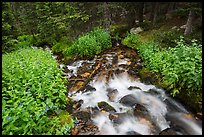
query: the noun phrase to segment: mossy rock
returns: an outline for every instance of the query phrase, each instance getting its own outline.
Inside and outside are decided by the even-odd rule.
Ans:
[[[98,102],[98,107],[103,110],[107,112],[116,112],[116,110],[110,105],[106,102],[104,101],[100,101],[102,102]]]

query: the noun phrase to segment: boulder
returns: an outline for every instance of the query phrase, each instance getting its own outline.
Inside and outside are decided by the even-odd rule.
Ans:
[[[137,100],[134,96],[135,95],[129,94],[121,98],[119,102],[124,105],[127,106],[132,107],[139,102]]]
[[[102,110],[106,111],[107,112],[116,112],[116,110],[110,105],[106,102],[104,101],[100,101],[102,102],[98,102],[98,107]]]
[[[130,31],[131,34],[137,34],[143,31],[141,28],[142,27],[138,27],[136,28],[132,28]]]

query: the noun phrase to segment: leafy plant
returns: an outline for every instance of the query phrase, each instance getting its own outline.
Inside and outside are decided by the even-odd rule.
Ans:
[[[62,70],[59,69],[56,60],[52,56],[50,52],[39,49],[25,48],[27,49],[21,49],[7,54],[3,54],[2,63],[2,135],[9,134],[19,134],[17,135],[24,134],[69,134],[70,130],[66,129],[73,127],[73,120],[68,116],[69,122],[63,123],[60,122],[60,117],[58,116],[61,110],[65,109],[66,105],[68,101],[66,97],[66,88],[64,84],[65,81],[62,81]]]
[[[66,56],[77,55],[83,57],[87,56],[88,57],[92,57],[96,54],[98,54],[103,50],[112,46],[111,43],[111,39],[109,33],[104,30],[100,28],[97,28],[92,31],[78,38],[77,41],[74,42],[72,46],[67,48],[63,53]]]
[[[128,47],[137,48],[135,47],[139,46],[140,42],[141,43],[139,35],[135,34],[132,34],[128,33],[128,35],[122,40],[122,44],[125,45],[127,45]]]

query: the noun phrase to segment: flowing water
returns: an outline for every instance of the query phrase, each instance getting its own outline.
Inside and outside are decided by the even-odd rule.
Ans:
[[[76,102],[81,102],[80,106],[78,107],[76,111],[82,111],[89,112],[90,116],[90,121],[98,128],[97,132],[91,134],[110,135],[135,135],[139,134],[146,135],[154,135],[164,133],[164,131],[170,134],[186,135],[191,134],[199,135],[202,134],[202,127],[192,115],[184,106],[167,95],[163,89],[150,84],[143,83],[135,68],[134,72],[131,70],[134,66],[138,67],[138,66],[142,67],[143,64],[135,51],[127,48],[124,49],[119,47],[116,47],[111,50],[106,51],[104,54],[98,55],[92,60],[79,60],[65,66],[67,70],[66,74],[70,83],[68,96]],[[59,67],[63,67],[62,63]],[[86,82],[88,78],[90,80]]]

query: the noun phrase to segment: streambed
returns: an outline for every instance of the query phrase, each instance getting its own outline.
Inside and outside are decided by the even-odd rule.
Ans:
[[[67,65],[60,64],[60,67],[64,68],[64,74],[68,79],[68,88],[69,92],[67,96],[75,101],[66,108],[75,117],[79,120],[75,123],[75,127],[72,131],[72,135],[148,135],[159,135],[157,134],[166,135],[166,134],[173,135],[202,135],[202,121],[194,117],[184,106],[167,95],[163,89],[144,81],[138,72],[143,66],[142,61],[134,50],[124,47],[116,46],[100,54],[95,56],[93,60],[79,60]]]

